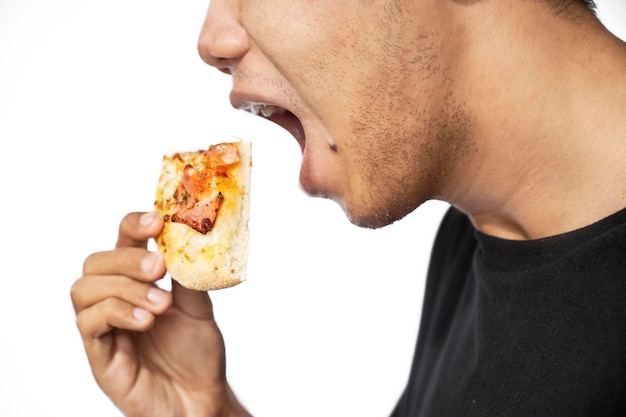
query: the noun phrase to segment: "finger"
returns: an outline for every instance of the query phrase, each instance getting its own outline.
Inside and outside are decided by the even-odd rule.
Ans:
[[[105,303],[100,303],[82,311],[77,317],[77,326],[81,335],[87,356],[91,365],[94,375],[98,379],[104,375],[113,358],[114,350],[124,349],[131,354],[130,344],[125,343],[126,349],[120,343],[124,341],[129,342],[130,333],[124,333],[127,337],[121,338],[122,333],[118,330],[124,330],[133,332],[149,330],[154,324],[154,315],[148,312],[117,299],[109,299]]]
[[[88,256],[83,265],[83,276],[96,275],[124,275],[145,282],[153,282],[163,277],[166,271],[164,259],[160,253],[156,252],[150,252],[143,248],[129,247],[123,247],[110,251],[98,252]]]
[[[212,304],[209,296],[206,291],[199,291],[187,289],[172,279],[172,288],[173,304],[179,308],[182,311],[193,318],[213,320],[213,313]]]
[[[125,301],[118,298],[108,298],[108,299],[80,311],[76,319],[79,331],[86,344],[91,343],[95,340],[101,338],[109,333],[115,328],[134,331],[144,331],[150,328],[154,321],[154,315],[148,311],[135,306]]]
[[[90,275],[76,281],[73,285],[70,292],[71,297],[74,308],[77,313],[82,311],[108,299],[119,299],[133,306],[148,311],[153,314],[160,314],[166,310],[172,303],[172,298],[171,294],[153,285],[142,283],[123,276],[104,276]]]
[[[159,234],[163,227],[163,216],[158,212],[149,212],[145,213],[136,212],[126,215],[120,224],[118,240],[115,247],[125,247],[125,246],[146,248],[148,239],[155,237]]]

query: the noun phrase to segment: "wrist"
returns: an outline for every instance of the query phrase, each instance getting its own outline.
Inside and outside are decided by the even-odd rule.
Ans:
[[[220,417],[253,417],[243,406],[239,401],[234,393],[229,386],[227,394],[227,400],[225,406],[219,416]]]

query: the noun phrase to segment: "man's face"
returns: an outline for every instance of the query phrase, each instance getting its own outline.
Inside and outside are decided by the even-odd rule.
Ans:
[[[468,112],[454,94],[455,75],[452,58],[457,54],[444,27],[449,24],[444,2],[397,0],[212,0],[199,42],[199,50],[203,60],[233,75],[232,104],[258,112],[284,127],[293,134],[301,145],[303,156],[300,178],[303,188],[310,194],[331,198],[340,203],[354,223],[369,227],[380,227],[399,219],[430,198],[439,198],[453,178],[458,159],[469,147],[466,139],[470,123]],[[271,104],[277,107],[259,107],[258,104]]]

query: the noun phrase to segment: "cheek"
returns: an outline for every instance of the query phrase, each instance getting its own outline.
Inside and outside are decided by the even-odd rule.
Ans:
[[[331,16],[336,16],[338,12],[333,11],[332,2],[326,1],[273,0],[251,1],[245,0],[242,6],[241,16],[242,24],[246,29],[249,35],[267,56],[288,60],[291,65],[297,65],[302,59],[312,55],[313,51],[324,45],[333,45],[333,32],[338,30],[332,26],[327,24]]]
[[[363,42],[363,27],[374,27],[367,15],[355,15],[353,3],[334,0],[300,1],[289,0],[254,2],[263,6],[245,6],[242,13],[243,23],[251,37],[264,56],[268,59],[287,81],[305,100],[307,105],[316,113],[325,109],[328,104],[335,103],[339,104],[347,81],[346,77],[356,71],[363,63],[356,63],[355,58],[365,60],[368,53],[359,44]],[[337,24],[327,24],[337,21],[337,16],[349,16]]]

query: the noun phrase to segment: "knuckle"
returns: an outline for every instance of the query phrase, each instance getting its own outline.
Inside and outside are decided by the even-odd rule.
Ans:
[[[70,288],[70,298],[72,302],[75,311],[77,311],[78,300],[82,291],[82,281],[83,280],[79,279],[75,281],[74,282]]]
[[[93,267],[93,265],[98,261],[96,261],[99,256],[98,252],[90,254],[86,257],[83,263],[82,268],[83,276],[90,275],[90,271],[92,271]]]
[[[84,334],[85,330],[88,326],[89,319],[88,321],[87,316],[87,315],[83,313],[80,313],[76,315],[75,323],[81,334]]]
[[[120,228],[123,228],[128,225],[137,223],[139,217],[143,213],[139,212],[130,212],[123,217],[120,223]]]

